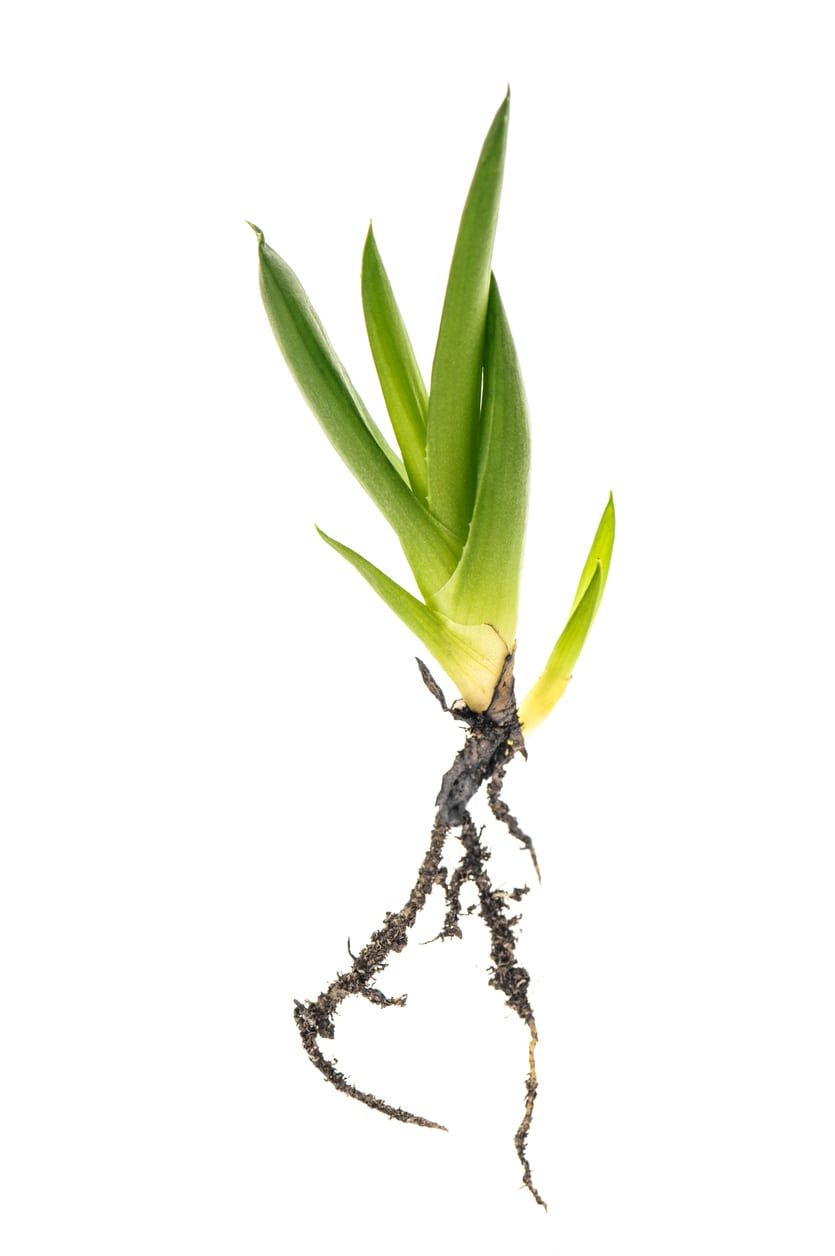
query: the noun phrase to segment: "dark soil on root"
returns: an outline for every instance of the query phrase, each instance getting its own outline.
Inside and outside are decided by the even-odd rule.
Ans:
[[[409,897],[399,911],[386,913],[382,925],[355,957],[348,972],[340,973],[316,999],[296,1003],[295,1018],[307,1054],[319,1071],[337,1090],[394,1119],[430,1128],[445,1129],[443,1125],[393,1105],[354,1086],[322,1052],[319,1041],[335,1037],[334,1017],[342,1001],[357,994],[381,1006],[403,1005],[406,997],[389,998],[374,983],[392,956],[406,948],[412,926],[435,886],[442,888],[446,899],[446,914],[439,938],[461,938],[461,891],[468,882],[474,886],[478,897],[478,912],[490,935],[490,983],[528,1028],[530,1039],[524,1113],[513,1142],[523,1171],[523,1182],[539,1204],[546,1206],[533,1182],[526,1148],[537,1090],[534,1054],[537,1036],[533,1011],[528,998],[529,974],[517,961],[515,931],[520,915],[509,915],[509,905],[520,902],[528,887],[505,891],[494,889],[487,867],[490,855],[467,809],[473,798],[485,783],[490,810],[530,854],[538,876],[539,869],[533,844],[510,812],[502,797],[505,768],[515,754],[526,754],[514,696],[512,655],[508,655],[489,708],[476,713],[460,702],[448,707],[441,689],[421,660],[417,660],[424,683],[445,711],[467,726],[466,741],[442,779],[430,842]],[[451,873],[442,865],[444,846],[454,832],[464,849],[460,861]]]

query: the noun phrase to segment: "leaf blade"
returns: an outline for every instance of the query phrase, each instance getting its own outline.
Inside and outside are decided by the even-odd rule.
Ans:
[[[520,707],[520,720],[529,732],[548,715],[565,690],[600,604],[606,584],[610,567],[615,535],[615,513],[613,497],[611,492],[599,523],[583,568],[567,623],[550,656],[543,672]]]
[[[463,211],[452,259],[432,368],[427,419],[427,467],[430,510],[464,543],[475,499],[479,436],[479,404],[484,332],[490,282],[491,264],[503,174],[509,113],[509,92],[493,121],[482,148]]]
[[[527,405],[515,346],[497,284],[492,278],[488,303],[484,363],[484,390],[481,421],[482,435],[478,483],[472,519],[460,562],[447,584],[430,599],[431,604],[458,622],[492,624],[512,649],[516,630],[521,566],[527,510],[530,445]]]
[[[613,548],[615,532],[615,514],[613,496],[611,492],[603,512],[579,580],[571,612],[576,608],[593,574],[596,563],[601,562],[601,596],[607,580]]]
[[[484,625],[476,627],[454,624],[421,602],[357,552],[330,537],[317,527],[321,538],[355,568],[389,607],[426,646],[458,687],[467,705],[474,710],[485,710],[490,702],[506,656],[505,646],[499,637]]]
[[[519,719],[526,734],[532,731],[550,712],[565,691],[595,615],[600,598],[601,588],[601,565],[598,561],[590,581],[557,641],[542,674],[519,708]]]
[[[361,282],[364,315],[371,350],[386,405],[412,489],[423,502],[427,500],[426,443],[427,391],[374,237],[373,229],[370,225],[363,252]]]
[[[267,243],[258,228],[254,228],[259,240],[259,268],[262,296],[273,332],[298,386],[335,449],[397,533],[422,592],[431,593],[447,580],[459,557],[459,548],[414,494],[405,480],[405,473],[370,417],[353,387],[295,273]]]

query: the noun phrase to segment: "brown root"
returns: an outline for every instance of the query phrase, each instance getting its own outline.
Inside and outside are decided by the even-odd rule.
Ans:
[[[529,974],[516,960],[514,926],[520,917],[507,917],[507,902],[521,900],[528,887],[507,892],[494,889],[486,867],[489,856],[469,813],[468,804],[486,781],[490,811],[530,853],[538,876],[539,870],[533,845],[500,797],[507,762],[525,749],[513,691],[513,656],[508,654],[489,709],[475,713],[459,702],[449,709],[439,687],[421,660],[417,660],[424,682],[443,709],[468,726],[468,736],[442,780],[432,834],[412,890],[400,911],[387,913],[381,926],[356,956],[350,951],[352,968],[336,977],[314,1001],[296,1002],[295,1017],[304,1047],[312,1063],[337,1090],[392,1118],[406,1123],[444,1130],[445,1126],[395,1106],[354,1086],[321,1051],[319,1040],[335,1038],[334,1016],[343,1000],[355,993],[380,1006],[403,1006],[406,995],[390,998],[377,989],[374,981],[393,955],[405,949],[412,926],[436,884],[444,889],[447,910],[439,938],[461,937],[461,891],[467,882],[474,884],[478,897],[478,911],[490,935],[491,985],[503,994],[507,1003],[529,1029],[530,1039],[525,1111],[513,1141],[523,1170],[523,1182],[539,1204],[546,1205],[533,1183],[526,1147],[537,1090],[534,1050],[537,1039],[535,1022],[528,996]],[[455,829],[463,847],[463,857],[450,875],[442,863],[444,844]]]
[[[533,841],[523,830],[503,799],[502,792],[506,768],[505,763],[500,763],[496,768],[487,785],[487,797],[491,811],[495,818],[505,825],[511,833],[529,853],[538,879],[541,884],[541,873]]]

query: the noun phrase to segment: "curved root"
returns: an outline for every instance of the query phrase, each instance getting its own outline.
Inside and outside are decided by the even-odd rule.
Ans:
[[[335,1089],[375,1110],[404,1123],[445,1130],[445,1126],[391,1104],[354,1086],[322,1053],[318,1041],[335,1037],[334,1016],[345,997],[357,994],[380,1006],[403,1006],[406,996],[387,997],[372,984],[391,957],[406,947],[410,930],[436,884],[444,888],[447,909],[439,938],[461,937],[461,891],[468,881],[476,887],[479,913],[490,935],[491,985],[503,994],[506,1002],[529,1029],[530,1040],[524,1116],[513,1141],[523,1170],[523,1182],[538,1203],[546,1206],[532,1179],[526,1148],[537,1090],[535,1062],[536,1026],[528,997],[529,973],[516,960],[514,927],[519,917],[507,917],[507,903],[521,899],[528,887],[505,892],[494,889],[486,867],[490,857],[467,809],[471,800],[485,782],[491,812],[529,852],[538,876],[539,869],[533,844],[512,815],[501,796],[506,764],[518,753],[525,753],[513,692],[513,656],[508,655],[489,709],[480,714],[458,704],[451,710],[427,668],[418,660],[424,683],[443,708],[468,726],[468,737],[442,781],[431,839],[412,889],[401,911],[386,914],[383,924],[356,956],[349,950],[353,962],[348,972],[339,974],[314,1001],[296,1002],[295,1019],[306,1051],[312,1063]],[[441,863],[446,838],[456,829],[464,851],[458,865],[450,875]]]

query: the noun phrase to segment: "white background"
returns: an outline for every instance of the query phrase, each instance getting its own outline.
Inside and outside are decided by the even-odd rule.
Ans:
[[[828,1255],[835,1250],[831,538],[835,213],[832,7],[824,3],[268,4],[29,4],[5,19],[0,80],[4,125],[1,253],[3,442],[0,488],[3,848],[0,875],[0,1248],[9,1255],[436,1251]],[[313,520],[404,579],[397,547],[304,408],[273,343],[258,299],[252,217],[299,272],[359,390],[382,413],[358,302],[359,254],[369,216],[427,373],[452,243],[478,147],[509,80],[514,94],[505,190],[495,261],[530,393],[535,461],[517,668],[522,689],[536,676],[563,618],[607,491],[615,490],[619,534],[605,601],[568,694],[509,777],[508,796],[539,843],[545,883],[527,898],[522,943],[541,1030],[541,1099],[529,1148],[549,1214],[522,1192],[512,1147],[525,1067],[525,1034],[486,983],[485,939],[473,921],[464,943],[408,948],[381,985],[411,998],[405,1011],[346,1006],[334,1051],[353,1079],[449,1124],[449,1135],[395,1125],[330,1091],[302,1055],[291,1018],[292,998],[313,996],[405,894],[426,842],[436,787],[458,738],[418,683],[414,641],[314,533]],[[501,837],[493,868],[506,885],[529,879],[524,859]],[[434,908],[415,931],[422,940],[438,925]]]

